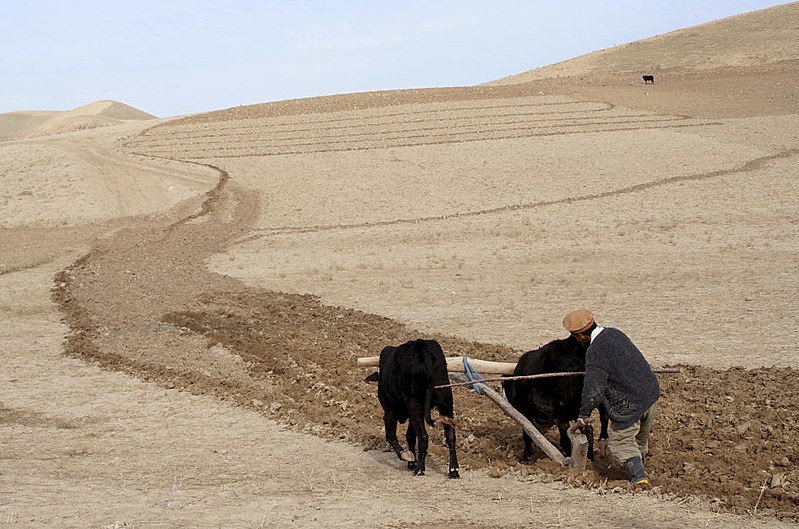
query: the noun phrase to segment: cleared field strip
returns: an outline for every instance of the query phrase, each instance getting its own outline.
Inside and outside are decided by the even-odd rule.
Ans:
[[[158,126],[129,141],[126,147],[131,150],[158,156],[194,159],[270,156],[417,146],[542,136],[596,133],[645,129],[702,126],[710,123],[681,116],[661,115],[617,108],[607,103],[568,101],[537,101],[535,97],[511,103],[463,106],[427,105],[411,105],[370,110],[264,118],[196,125]]]
[[[544,208],[564,204],[572,204],[645,191],[651,189],[683,182],[699,181],[731,175],[758,171],[773,161],[799,156],[799,149],[786,149],[773,154],[750,160],[739,166],[733,168],[702,173],[675,176],[653,181],[635,184],[621,188],[602,192],[527,203],[513,204],[493,208],[424,217],[404,218],[381,221],[346,224],[303,226],[280,226],[253,230],[254,234],[238,242],[245,242],[270,235],[297,233],[308,233],[405,225],[414,225],[424,222],[436,222],[490,215]]]

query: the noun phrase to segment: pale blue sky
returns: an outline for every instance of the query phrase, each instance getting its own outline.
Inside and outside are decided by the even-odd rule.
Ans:
[[[130,0],[3,0],[0,18],[0,113],[24,110],[67,110],[102,99],[116,100],[161,117],[216,110],[241,105],[312,96],[390,89],[475,85],[602,49],[729,16],[786,3],[772,0],[497,0],[483,1],[461,0],[318,0]]]

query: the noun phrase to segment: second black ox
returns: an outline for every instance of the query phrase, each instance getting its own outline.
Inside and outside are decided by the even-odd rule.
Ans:
[[[560,447],[566,456],[571,456],[571,442],[567,433],[569,422],[577,419],[580,407],[584,376],[578,375],[502,382],[505,395],[510,404],[526,417],[543,434],[554,425],[558,427],[560,434]],[[574,372],[585,371],[585,355],[588,343],[582,343],[573,336],[567,338],[553,341],[537,349],[526,352],[519,359],[513,374],[515,376],[547,373]],[[532,441],[528,434],[523,432],[524,450],[521,462],[529,461],[532,455]],[[601,429],[600,438],[607,438],[607,416],[603,405],[600,409]],[[589,442],[588,457],[593,459],[593,431],[589,426],[585,432]]]
[[[431,340],[414,340],[398,346],[387,346],[380,353],[379,372],[370,376],[367,380],[378,380],[378,397],[384,412],[385,434],[388,443],[400,459],[408,462],[408,468],[414,471],[414,475],[424,475],[426,457],[428,449],[428,434],[425,427],[425,422],[432,426],[436,425],[431,416],[431,410],[436,409],[440,415],[449,452],[449,478],[459,478],[459,471],[456,450],[456,439],[453,417],[453,398],[451,388],[433,389],[433,386],[449,384],[448,372],[443,352],[438,342]],[[404,450],[398,442],[396,433],[397,423],[403,423],[409,421],[406,436],[408,450]]]

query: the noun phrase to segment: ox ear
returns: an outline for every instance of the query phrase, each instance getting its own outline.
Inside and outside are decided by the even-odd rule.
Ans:
[[[378,382],[379,380],[379,373],[380,372],[376,371],[371,374],[365,378],[366,383],[367,382]]]

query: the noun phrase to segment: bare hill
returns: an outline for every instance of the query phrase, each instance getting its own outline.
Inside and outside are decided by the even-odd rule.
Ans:
[[[120,102],[108,100],[102,100],[67,111],[25,111],[0,114],[0,140],[28,138],[56,134],[117,124],[129,121],[156,119],[157,117]]]
[[[488,84],[513,84],[548,78],[585,76],[595,74],[617,73],[654,74],[664,70],[698,71],[723,68],[758,67],[770,64],[799,59],[799,2],[787,4],[735,16],[606,49],[554,64],[497,80]]]
[[[707,118],[746,117],[791,114],[799,109],[799,35],[799,1],[789,4],[740,15],[600,51],[541,68],[475,86],[371,92],[290,100],[243,106],[190,116],[163,126],[193,124],[305,114],[360,110],[402,105],[514,98],[535,95],[562,95],[587,100],[598,100],[629,108]],[[657,85],[643,85],[641,73],[655,74]]]
[[[564,95],[585,100],[600,100],[614,105],[661,113],[671,113],[700,118],[729,118],[796,114],[799,107],[799,30],[799,2],[736,16],[604,50],[545,67],[486,83],[482,88],[524,89],[531,93]],[[644,84],[642,74],[654,75],[655,84]]]

